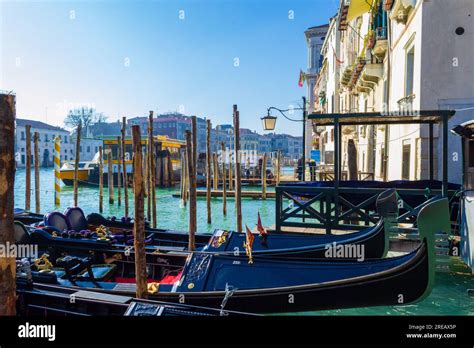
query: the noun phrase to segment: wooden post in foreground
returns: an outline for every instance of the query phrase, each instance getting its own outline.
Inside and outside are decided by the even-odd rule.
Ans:
[[[136,298],[146,299],[148,297],[147,284],[146,259],[145,246],[145,232],[144,209],[144,183],[141,169],[143,159],[142,154],[140,130],[139,126],[134,125],[132,128],[133,154],[133,162],[134,168],[133,172],[134,198],[134,241],[135,263],[136,291]]]
[[[155,176],[156,172],[155,165],[155,157],[153,133],[153,111],[149,111],[148,136],[148,158],[149,164],[148,168],[149,172],[149,194],[151,197],[151,206],[152,224],[153,228],[157,228],[157,222],[156,199],[156,187],[155,189],[156,183]]]
[[[226,216],[227,212],[227,199],[226,180],[226,162],[224,154],[225,152],[225,146],[224,142],[221,143],[221,147],[222,155],[221,153],[222,163],[222,170],[223,188],[222,186],[223,194],[223,215]]]
[[[74,171],[74,177],[73,188],[74,192],[73,194],[74,204],[73,202],[74,207],[78,207],[78,179],[79,181],[78,175],[80,156],[80,148],[81,134],[82,126],[80,123],[77,127],[76,132],[77,139],[76,140],[75,162]]]
[[[14,137],[15,127],[15,96],[2,94],[0,97],[0,182],[0,243],[2,246],[14,244],[14,194],[15,164],[14,147],[15,141]],[[5,316],[12,316],[16,315],[16,262],[15,257],[5,257],[9,255],[2,255],[0,258],[0,315]]]
[[[99,212],[102,213],[103,211],[103,150],[102,146],[99,146]]]
[[[262,199],[266,200],[267,196],[267,192],[266,173],[266,168],[267,156],[265,152],[262,157],[262,171],[261,175],[262,191]]]
[[[108,182],[109,200],[109,204],[113,204],[114,202],[114,179],[113,164],[112,149],[111,145],[109,145],[107,154],[108,174]]]
[[[119,135],[117,138],[118,157],[117,155],[117,174],[118,172],[117,179],[118,201],[118,206],[121,206],[121,177],[122,179],[121,170],[121,163],[120,159],[122,158],[121,151],[121,139]]]
[[[233,105],[233,112],[234,134],[234,147],[236,163],[235,164],[235,198],[236,216],[237,232],[242,232],[242,219],[241,196],[241,174],[240,151],[240,131],[239,112],[237,109],[237,105]]]
[[[126,130],[126,117],[122,118],[121,141],[121,153],[122,157],[121,158],[123,177],[124,200],[125,213],[125,217],[128,217],[129,213],[129,209],[128,184],[128,177],[126,163],[126,148],[125,144]]]
[[[31,207],[31,160],[32,156],[31,151],[31,125],[25,125],[26,141],[26,166],[25,171],[26,169],[25,175],[26,173],[25,184],[25,209],[26,211],[30,211]]]
[[[196,146],[196,144],[192,144],[192,137],[191,132],[187,129],[186,134],[187,161],[189,180],[189,199],[190,203],[189,210],[189,235],[188,250],[191,251],[195,250],[195,236],[197,220],[196,207],[197,200],[196,187],[196,176],[193,157],[193,151],[192,149],[193,145]]]
[[[206,195],[207,217],[207,223],[210,224],[211,222],[211,156],[212,156],[210,143],[211,141],[211,124],[210,120],[207,120],[206,147]],[[215,165],[214,168],[214,183],[215,181],[215,174],[216,176],[215,169]]]
[[[143,162],[143,169],[144,191],[144,195],[146,198],[146,205],[147,221],[151,223],[151,196],[149,177],[149,167],[148,146],[148,141],[147,143],[146,149],[147,150],[143,149],[143,155],[142,155],[144,159]]]
[[[40,178],[39,169],[40,163],[39,156],[40,158],[39,151],[39,133],[35,131],[34,136],[34,158],[35,180],[35,213],[40,214],[41,207],[40,206]]]

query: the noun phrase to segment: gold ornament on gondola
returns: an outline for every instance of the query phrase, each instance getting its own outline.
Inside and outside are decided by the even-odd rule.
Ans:
[[[35,267],[41,272],[49,272],[53,266],[51,262],[48,260],[49,256],[48,254],[44,254],[39,258],[34,261],[34,263]]]
[[[109,240],[108,235],[109,237],[109,232],[106,226],[102,225],[100,225],[100,226],[96,228],[97,238],[98,240],[102,240],[105,241]]]
[[[246,251],[246,254],[249,258],[248,264],[253,264],[252,248],[254,239],[254,236],[246,224],[246,240],[243,245]]]

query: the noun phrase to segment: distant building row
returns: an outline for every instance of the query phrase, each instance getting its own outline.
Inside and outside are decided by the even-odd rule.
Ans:
[[[61,161],[70,161],[75,159],[75,135],[60,127],[52,126],[42,122],[24,119],[16,119],[16,135],[15,148],[17,167],[25,167],[26,161],[26,136],[25,125],[31,125],[32,150],[33,148],[33,134],[38,131],[39,137],[40,165],[46,167],[53,165],[54,137],[61,136]],[[241,150],[254,151],[258,153],[267,153],[281,150],[283,156],[292,159],[297,159],[301,156],[302,138],[284,134],[270,134],[262,135],[245,128],[241,128],[240,133]],[[91,160],[98,151],[104,136],[120,136],[122,126],[120,122],[98,123],[90,126],[83,130],[81,137],[80,160]],[[176,113],[168,113],[154,118],[154,135],[165,135],[172,139],[185,140],[185,131],[191,129],[191,117]],[[226,148],[234,149],[234,130],[232,125],[217,125],[211,132],[211,151],[216,152],[221,149],[221,143],[224,142]],[[198,133],[198,153],[206,153],[206,119],[197,117]],[[136,117],[127,120],[127,134],[130,134],[130,126],[139,125],[143,135],[147,135],[148,127],[148,117]]]

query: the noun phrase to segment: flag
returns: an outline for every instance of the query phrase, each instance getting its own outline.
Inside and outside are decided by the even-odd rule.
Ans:
[[[299,87],[303,87],[303,85],[305,80],[305,76],[302,70],[300,68],[300,72],[298,85]]]
[[[246,224],[246,240],[243,245],[246,251],[246,254],[249,258],[249,262],[247,263],[251,264],[253,263],[252,250],[253,243],[254,239],[254,236]]]
[[[267,230],[263,227],[261,220],[261,218],[259,213],[258,211],[258,215],[257,230],[258,230],[260,235],[262,236],[266,236],[268,234]]]
[[[268,248],[267,241],[268,231],[264,228],[262,224],[261,219],[259,212],[258,211],[258,216],[257,229],[259,233],[259,237],[261,238],[261,242],[264,247]]]

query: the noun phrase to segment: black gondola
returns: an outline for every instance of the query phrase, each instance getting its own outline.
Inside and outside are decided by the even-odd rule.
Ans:
[[[23,316],[201,316],[250,316],[255,314],[202,307],[158,301],[138,299],[128,296],[98,293],[93,291],[78,290],[63,286],[47,284],[34,284],[26,279],[26,275],[19,273],[17,284],[17,314]]]
[[[46,215],[44,223],[29,232],[32,241],[40,245],[52,245],[78,247],[91,250],[104,249],[111,249],[122,250],[133,244],[132,222],[128,221],[117,221],[106,219],[97,214],[90,214],[86,220],[81,208],[68,208],[65,214],[54,212]],[[254,245],[254,256],[275,256],[289,258],[324,258],[329,245],[364,245],[364,258],[380,258],[385,256],[388,250],[388,239],[387,226],[389,219],[380,218],[376,225],[361,231],[343,234],[273,233],[261,237]],[[245,239],[245,233],[221,230],[216,230],[213,235],[206,235],[198,234],[195,241],[199,251],[216,253],[235,256],[245,252],[243,246]],[[176,252],[181,253],[187,251],[188,236],[186,232],[181,232],[147,228],[146,246],[147,251]],[[385,192],[380,195],[384,202],[382,218],[396,213],[397,207],[396,197],[393,189],[388,196]],[[98,238],[95,232],[101,226],[106,226],[110,236],[106,238]],[[388,197],[391,199],[390,209],[386,210]]]
[[[217,308],[223,305],[229,310],[243,310],[259,313],[312,311],[324,309],[408,304],[421,300],[430,293],[434,280],[434,242],[435,234],[440,231],[446,232],[450,230],[448,200],[444,198],[429,203],[421,209],[418,218],[418,227],[422,242],[418,248],[409,254],[388,259],[368,260],[361,262],[335,259],[315,260],[292,260],[277,258],[254,257],[252,265],[242,258],[205,253],[195,253],[181,256],[182,265],[170,264],[170,260],[156,254],[156,261],[148,264],[149,279],[155,282],[155,289],[150,295],[151,299],[180,303],[184,297],[185,304]],[[32,272],[34,282],[47,282],[77,289],[93,290],[99,292],[131,296],[135,292],[133,264],[122,254],[108,260],[95,260],[63,255],[55,259],[49,272]]]

